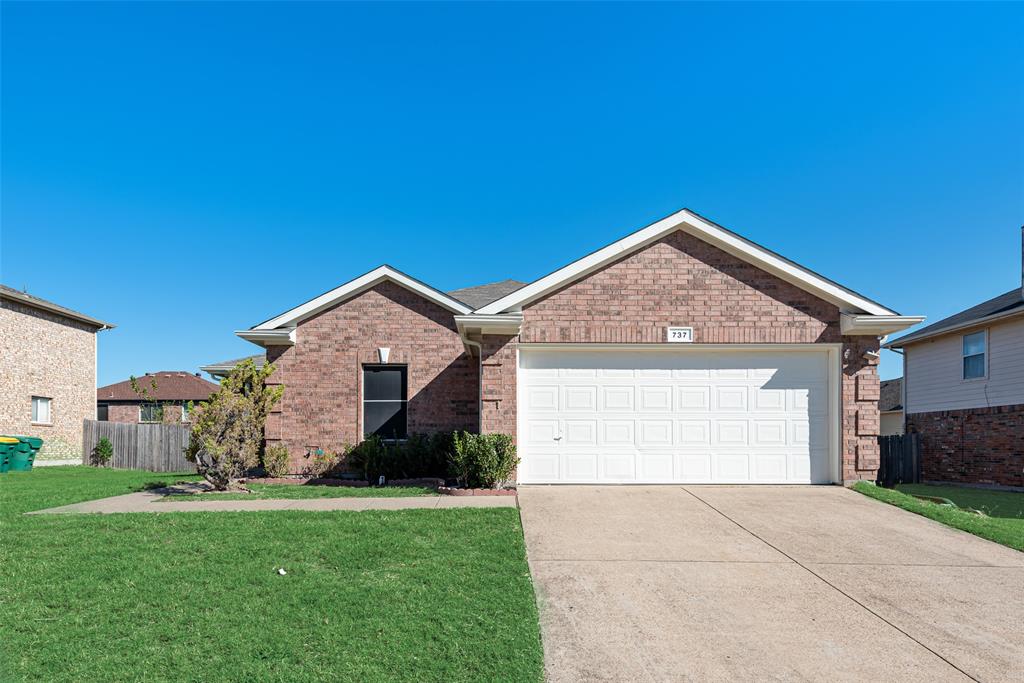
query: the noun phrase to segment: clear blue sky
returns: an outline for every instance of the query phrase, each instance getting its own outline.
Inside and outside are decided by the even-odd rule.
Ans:
[[[100,337],[100,384],[155,370],[183,369],[259,351],[231,334],[296,305],[385,261],[444,290],[507,278],[531,280],[684,205],[903,313],[937,318],[1011,289],[1020,280],[1020,226],[1024,219],[1024,5],[829,4],[757,5],[426,5],[118,3],[102,4],[2,3],[2,192],[0,281],[118,324]],[[898,357],[885,353],[883,377],[899,375]]]

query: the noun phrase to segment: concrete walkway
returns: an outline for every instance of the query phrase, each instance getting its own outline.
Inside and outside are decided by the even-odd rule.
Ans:
[[[222,511],[310,510],[315,511],[348,510],[352,511],[375,510],[432,509],[502,507],[517,507],[516,496],[450,496],[446,495],[402,497],[354,497],[301,499],[205,500],[174,502],[160,502],[164,495],[160,490],[155,490],[128,494],[36,511],[26,514],[117,513],[139,513]]]
[[[518,490],[530,565],[540,604],[548,681],[720,681],[749,680],[874,681],[1018,681],[1024,668],[1024,555],[839,487],[737,487],[713,486],[613,487],[525,487]]]

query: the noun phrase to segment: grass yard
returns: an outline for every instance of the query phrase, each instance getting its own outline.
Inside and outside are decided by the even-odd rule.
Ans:
[[[852,488],[858,492],[953,527],[1024,552],[1024,518],[1021,514],[1024,493],[1017,493],[944,486],[916,485],[903,485],[897,490],[883,488],[866,482],[858,482]],[[989,516],[982,516],[963,510],[921,500],[907,494],[910,490],[919,495],[937,496],[949,499],[957,504],[985,511]]]
[[[436,491],[428,487],[408,486],[358,487],[318,485],[265,484],[253,483],[247,485],[252,493],[206,493],[165,496],[160,502],[171,501],[176,502],[196,500],[243,500],[266,499],[297,499],[359,497],[390,497],[437,496]]]
[[[518,514],[514,508],[348,512],[277,512],[22,516],[22,512],[139,490],[152,481],[174,482],[182,477],[86,468],[48,468],[0,477],[0,656],[0,680],[6,681],[541,681],[542,655],[537,614]]]

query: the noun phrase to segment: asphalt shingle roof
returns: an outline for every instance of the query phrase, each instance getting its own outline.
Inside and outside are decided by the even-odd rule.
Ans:
[[[887,380],[881,382],[880,390],[879,409],[881,412],[902,410],[902,378]]]
[[[471,287],[446,292],[448,295],[466,304],[474,309],[478,309],[519,289],[528,283],[507,279],[502,281]]]
[[[966,326],[975,321],[1000,313],[1009,312],[1015,309],[1019,309],[1024,313],[1024,298],[1021,287],[1017,288],[927,326],[912,333],[892,341],[887,346],[900,348],[909,343],[929,337],[948,328],[957,328]]]
[[[219,388],[217,384],[208,381],[192,373],[181,371],[161,371],[154,373],[149,373],[137,379],[139,387],[148,391],[150,400],[171,401],[196,401],[209,399],[210,394]],[[144,400],[132,390],[130,379],[98,388],[97,400],[132,401],[140,401]],[[151,386],[151,382],[155,378],[157,386],[155,392]]]
[[[22,303],[29,306],[53,313],[100,328],[114,328],[114,325],[100,320],[19,290],[0,284],[0,297]]]

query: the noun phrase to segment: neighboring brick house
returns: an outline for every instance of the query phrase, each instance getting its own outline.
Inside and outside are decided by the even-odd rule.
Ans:
[[[115,326],[26,293],[0,285],[0,419],[0,433],[41,437],[45,443],[38,457],[42,459],[80,459],[82,454],[83,420],[95,418],[96,407],[94,397],[97,368],[97,333]]]
[[[902,349],[904,366],[903,397],[906,431],[920,433],[922,476],[923,480],[1016,487],[1024,487],[1024,285],[1022,281],[1022,286],[886,344],[886,348]]]
[[[880,397],[879,401],[880,421],[880,434],[883,436],[900,435],[904,433],[904,416],[902,402],[902,378],[890,379],[880,382]]]
[[[286,385],[284,397],[267,421],[266,440],[288,446],[295,471],[315,449],[340,450],[370,434],[399,439],[411,433],[463,429],[514,434],[521,461],[516,477],[522,483],[826,483],[873,479],[878,465],[879,401],[878,356],[880,338],[920,322],[921,318],[902,316],[684,209],[529,284],[509,281],[444,293],[385,265],[237,335],[264,347],[276,368],[269,381]]]
[[[218,385],[186,371],[162,371],[148,374],[138,378],[136,383],[140,390],[145,390],[146,396],[140,396],[132,386],[130,379],[98,388],[95,394],[98,420],[125,423],[178,423],[187,421],[189,404],[207,400],[212,393],[218,389]]]

